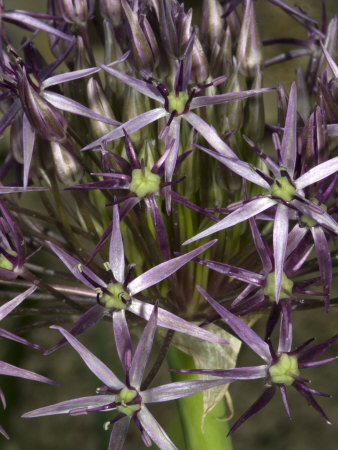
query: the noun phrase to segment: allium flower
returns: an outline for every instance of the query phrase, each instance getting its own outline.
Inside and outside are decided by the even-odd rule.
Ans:
[[[0,134],[10,125],[19,113],[23,110],[22,123],[23,153],[24,161],[24,186],[27,187],[30,166],[33,152],[36,133],[45,139],[66,144],[67,121],[60,111],[65,111],[92,119],[102,121],[114,125],[119,125],[120,123],[110,118],[105,117],[92,111],[79,103],[65,96],[47,89],[53,86],[85,77],[96,73],[101,69],[91,68],[50,76],[53,71],[62,63],[74,44],[74,40],[64,55],[46,69],[38,72],[35,69],[35,64],[33,60],[28,67],[12,48],[11,53],[16,62],[9,62],[6,66],[2,61],[0,65],[3,79],[0,83],[0,88],[7,90],[6,100],[13,98],[13,102],[0,121]],[[125,56],[113,63],[117,63],[123,60]]]
[[[137,299],[135,295],[169,277],[189,261],[213,245],[216,241],[209,242],[188,253],[164,262],[150,269],[133,280],[130,280],[132,267],[125,276],[125,263],[123,243],[120,228],[118,206],[114,205],[113,225],[109,256],[109,265],[114,282],[107,283],[96,275],[88,268],[54,244],[49,242],[49,246],[63,262],[77,279],[90,288],[95,289],[98,294],[98,302],[81,317],[70,330],[75,337],[87,331],[91,327],[107,313],[112,315],[115,330],[118,326],[118,322],[125,314],[126,310],[146,320],[150,317],[154,305]],[[158,325],[170,329],[219,344],[228,344],[225,340],[159,307],[158,312]],[[66,342],[62,340],[46,353],[53,351]]]
[[[235,225],[261,213],[276,205],[273,234],[274,256],[276,301],[278,302],[280,296],[287,243],[290,211],[296,210],[300,215],[306,215],[322,226],[334,233],[338,234],[338,224],[334,219],[315,203],[304,197],[303,189],[337,172],[338,168],[338,157],[335,157],[312,168],[296,179],[294,175],[297,155],[297,96],[295,83],[292,84],[290,94],[285,126],[281,147],[276,148],[279,156],[279,165],[259,151],[260,155],[273,176],[267,175],[256,169],[269,193],[257,196],[233,206],[237,209],[216,224],[187,240],[184,245]],[[199,147],[222,163],[228,166],[226,158],[218,153],[213,152],[205,148]],[[248,179],[244,170],[241,177]],[[250,144],[257,149],[253,143],[247,139]],[[232,205],[227,207],[231,210]]]
[[[97,389],[99,395],[74,399],[48,406],[26,413],[21,417],[30,418],[58,414],[68,414],[74,416],[96,411],[105,411],[116,410],[117,414],[113,419],[105,423],[104,428],[108,429],[109,425],[114,425],[110,436],[109,449],[120,450],[123,446],[130,421],[134,420],[141,433],[144,444],[148,447],[154,442],[162,450],[174,450],[176,447],[156,420],[149,411],[146,404],[168,401],[194,394],[203,390],[222,384],[224,380],[195,380],[172,383],[141,391],[141,384],[145,368],[151,351],[157,324],[157,305],[151,306],[152,312],[141,336],[135,351],[133,355],[130,335],[124,316],[120,315],[118,333],[114,326],[115,341],[119,357],[125,373],[125,383],[121,382],[109,368],[68,332],[60,327],[51,327],[59,330],[67,341],[78,353],[90,370],[103,382],[104,386]]]
[[[245,413],[238,419],[229,432],[229,436],[254,414],[258,412],[270,402],[276,392],[277,386],[280,391],[287,414],[291,418],[290,412],[286,395],[286,386],[293,386],[321,416],[329,425],[331,423],[312,395],[330,397],[308,386],[308,380],[301,377],[300,370],[312,367],[334,361],[337,357],[314,361],[338,339],[338,334],[322,343],[306,348],[313,339],[307,341],[295,350],[291,352],[292,340],[292,324],[291,311],[286,308],[283,312],[281,323],[278,349],[276,354],[271,344],[264,341],[245,323],[217,302],[202,288],[198,287],[199,291],[227,324],[236,334],[244,342],[259,356],[264,360],[265,364],[260,366],[246,367],[240,367],[231,369],[201,370],[175,370],[181,372],[195,373],[220,377],[225,377],[225,382],[237,380],[245,380],[262,378],[266,381],[263,393]]]
[[[28,379],[51,384],[58,384],[53,381],[43,376],[27,370],[16,367],[3,361],[0,361],[0,375],[4,375]],[[13,311],[18,305],[36,290],[36,286],[32,286],[24,292],[13,299],[4,304],[0,308],[0,321]],[[0,328],[0,336],[20,343],[41,350],[41,347],[26,340],[12,333]],[[5,397],[0,387],[0,398],[4,408],[6,408]],[[0,425],[0,433],[4,435],[8,440],[9,437],[3,428]]]

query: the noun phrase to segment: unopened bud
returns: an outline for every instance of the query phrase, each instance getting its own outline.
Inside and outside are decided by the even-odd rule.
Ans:
[[[114,27],[119,27],[122,23],[123,15],[123,11],[121,3],[121,0],[100,0],[100,4],[99,2],[100,8],[100,13],[104,19],[105,19],[111,22]]]
[[[208,43],[209,48],[213,47],[214,43],[219,43],[223,33],[222,33],[224,26],[222,16],[223,12],[219,0],[204,0],[201,11],[202,11],[201,18],[201,25],[200,29],[202,41]]]
[[[54,162],[55,170],[57,176],[60,182],[66,185],[70,185],[78,183],[81,178],[83,174],[83,170],[80,164],[73,155],[60,144],[56,142],[51,142],[52,153]]]
[[[93,77],[88,81],[87,88],[87,92],[89,105],[91,110],[96,113],[108,118],[114,119],[114,115],[109,103],[104,93],[98,83]],[[115,128],[108,124],[98,121],[91,121],[91,127],[93,131],[94,137],[97,139],[113,130]]]
[[[247,76],[251,78],[255,75],[256,71],[261,68],[263,61],[262,44],[258,32],[254,8],[253,0],[245,0],[244,11],[238,45],[237,48],[237,59],[240,66],[240,70]]]
[[[245,106],[244,119],[244,134],[256,142],[261,142],[264,136],[265,122],[264,110],[263,95],[259,94],[248,99]],[[263,76],[261,70],[258,69],[255,76],[251,89],[258,89],[262,88],[262,80]]]
[[[59,6],[62,17],[66,22],[78,25],[82,25],[86,23],[92,16],[94,12],[95,4],[95,0],[58,0]]]
[[[203,84],[206,80],[208,78],[209,72],[208,62],[205,53],[199,40],[195,34],[192,56],[191,80],[198,84]]]

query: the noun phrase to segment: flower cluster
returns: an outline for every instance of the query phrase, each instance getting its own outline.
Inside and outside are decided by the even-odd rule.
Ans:
[[[0,125],[1,143],[0,194],[0,284],[9,288],[1,294],[0,320],[30,297],[35,307],[19,309],[25,320],[25,330],[43,326],[46,342],[55,335],[49,328],[57,329],[62,336],[46,350],[11,332],[0,329],[1,336],[41,350],[47,373],[49,354],[75,351],[103,384],[94,395],[63,401],[25,413],[26,418],[59,414],[78,416],[103,410],[113,415],[103,428],[112,428],[108,449],[122,449],[127,438],[129,422],[134,421],[146,446],[156,445],[161,449],[176,449],[175,437],[169,437],[146,404],[178,400],[186,447],[196,449],[232,448],[229,436],[269,402],[278,389],[290,419],[286,390],[291,386],[329,423],[329,419],[313,396],[329,396],[309,386],[302,370],[331,362],[336,358],[316,359],[338,340],[338,333],[311,347],[312,338],[293,349],[294,311],[320,310],[328,321],[336,304],[337,255],[334,247],[338,229],[337,191],[338,163],[337,53],[338,17],[331,17],[323,2],[321,23],[303,10],[278,0],[265,0],[268,9],[295,21],[307,40],[290,36],[261,39],[259,22],[255,19],[261,5],[251,0],[203,0],[194,11],[176,0],[49,0],[46,12],[11,10],[0,0]],[[264,390],[255,403],[228,429],[227,423],[211,419],[210,411],[222,405],[232,383],[263,378]],[[104,321],[112,322],[111,336],[124,372],[123,380],[78,340],[104,331]],[[0,374],[55,384],[51,379],[0,361]],[[241,343],[249,346],[265,363],[259,366],[237,367],[236,361]],[[291,84],[283,77],[284,61],[307,57],[307,66],[301,63]],[[149,387],[167,358],[172,382]],[[264,54],[264,46],[292,46],[268,59]],[[266,67],[277,68],[275,82],[266,87],[263,77]],[[264,321],[265,334],[262,338],[250,328],[257,319]],[[12,35],[13,24],[20,30],[21,43]],[[48,52],[37,44],[40,36],[47,40]],[[195,240],[213,237],[197,247]],[[100,350],[94,338],[88,347]],[[203,435],[206,420],[211,436]],[[147,363],[152,367],[144,378]]]

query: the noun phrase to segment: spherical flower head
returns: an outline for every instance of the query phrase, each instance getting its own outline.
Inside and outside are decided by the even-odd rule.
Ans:
[[[276,364],[272,365],[269,370],[270,377],[272,382],[278,384],[282,384],[286,386],[292,385],[295,380],[295,377],[299,376],[300,372],[298,366],[298,361],[296,355],[290,355],[283,353]]]
[[[142,169],[134,169],[132,172],[132,179],[130,185],[130,191],[136,194],[140,198],[142,198],[149,194],[155,193],[159,191],[160,183],[160,176],[152,172],[147,168]]]
[[[121,404],[120,405],[116,407],[118,411],[128,416],[133,416],[135,413],[141,409],[141,404],[137,403],[134,403],[130,404],[135,398],[137,396],[137,392],[138,391],[124,387],[117,396],[116,398],[116,402]]]
[[[272,301],[276,301],[275,288],[275,272],[272,272],[268,274],[264,290],[264,295],[266,295]],[[279,297],[280,299],[289,298],[289,294],[288,293],[292,292],[293,286],[294,283],[286,276],[284,272],[283,273],[281,289],[281,292]]]
[[[292,185],[288,179],[287,177],[283,176],[275,179],[274,183],[271,185],[270,190],[272,196],[275,197],[279,198],[287,202],[291,200],[296,191],[296,190]]]
[[[129,294],[125,290],[121,283],[110,283],[107,287],[108,293],[104,293],[101,299],[101,303],[107,308],[112,309],[126,309],[128,302],[130,298]]]
[[[177,96],[175,92],[171,92],[168,96],[168,100],[169,108],[170,111],[175,111],[179,114],[182,114],[185,109],[189,96],[186,92],[180,91]]]

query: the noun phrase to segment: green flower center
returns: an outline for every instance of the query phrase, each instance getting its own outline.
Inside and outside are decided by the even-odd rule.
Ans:
[[[294,380],[294,376],[299,376],[300,372],[298,367],[298,363],[296,355],[290,355],[283,353],[278,362],[272,366],[269,370],[270,375],[272,383],[283,384],[289,386],[293,384]]]
[[[140,169],[134,169],[132,172],[132,179],[130,185],[130,191],[135,193],[138,197],[142,198],[151,193],[155,193],[159,191],[160,183],[160,176],[151,172],[148,168],[144,168],[144,172]]]
[[[288,177],[280,177],[275,179],[274,183],[271,185],[270,190],[272,196],[275,197],[279,198],[287,202],[291,200],[296,191],[296,190],[292,185],[287,178]]]
[[[0,268],[11,271],[11,269],[12,271],[14,266],[13,264],[4,254],[0,254]]]
[[[268,274],[264,290],[264,295],[268,296],[271,301],[276,301],[275,288],[275,272],[272,272]],[[289,279],[287,277],[283,271],[282,283],[281,288],[280,299],[286,298],[290,298],[288,292],[292,292],[293,286],[293,282]]]
[[[133,400],[134,400],[137,395],[137,393],[135,390],[131,390],[126,387],[124,387],[116,397],[116,402],[121,404],[120,405],[116,407],[118,411],[128,416],[131,416],[136,412],[140,410],[141,406],[140,404],[128,404]]]
[[[124,309],[128,306],[126,303],[130,300],[130,296],[123,288],[122,284],[118,283],[111,283],[106,287],[110,294],[104,293],[101,299],[101,303],[107,308],[112,309],[114,308],[119,309]]]
[[[185,92],[179,92],[178,96],[177,97],[175,92],[171,92],[168,96],[169,110],[171,111],[175,111],[179,114],[183,113],[184,110],[189,97],[187,93]]]

